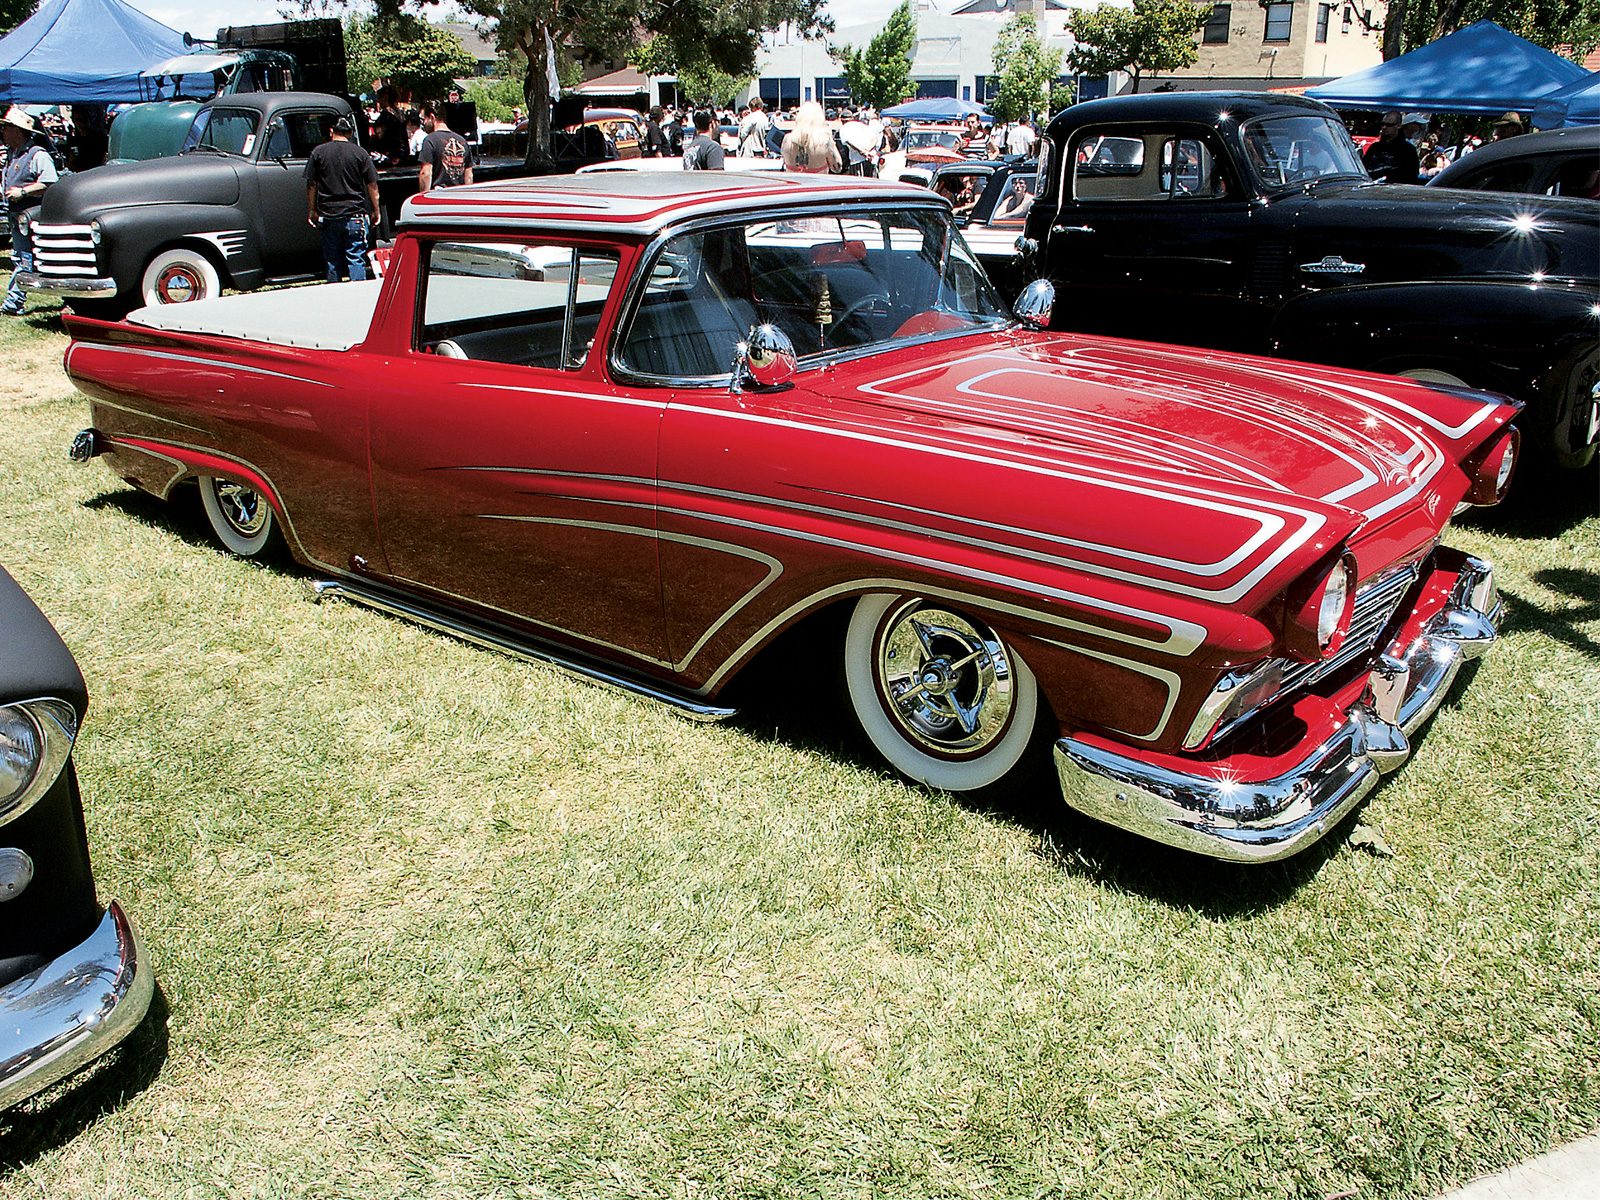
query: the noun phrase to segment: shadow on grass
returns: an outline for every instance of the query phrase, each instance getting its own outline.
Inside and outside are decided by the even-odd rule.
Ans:
[[[1456,524],[1503,536],[1541,538],[1559,536],[1582,522],[1600,515],[1600,457],[1586,468],[1574,471],[1546,467],[1537,473],[1519,471],[1507,498],[1501,505],[1470,510],[1455,519]]]
[[[1500,594],[1507,607],[1499,629],[1502,634],[1525,631],[1535,632],[1555,639],[1590,657],[1600,656],[1600,644],[1579,627],[1600,618],[1600,573],[1572,568],[1550,568],[1536,571],[1532,578],[1540,586],[1578,601],[1576,606],[1544,607],[1516,593],[1502,589]]]
[[[0,1171],[13,1171],[72,1141],[89,1127],[149,1087],[159,1074],[169,1054],[168,1005],[158,981],[145,1019],[120,1046],[79,1074],[55,1086],[36,1099],[0,1117]]]
[[[82,502],[81,508],[91,511],[110,511],[134,520],[140,524],[174,534],[188,544],[224,554],[212,539],[196,494],[192,488],[175,489],[171,498],[164,501],[135,487],[122,490],[101,493]]]

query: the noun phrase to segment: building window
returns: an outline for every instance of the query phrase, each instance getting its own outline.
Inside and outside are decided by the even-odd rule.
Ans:
[[[1294,7],[1292,1],[1287,3],[1269,3],[1266,8],[1265,42],[1286,42],[1290,41]]]
[[[1315,36],[1316,43],[1326,43],[1328,39],[1328,34],[1332,8],[1333,6],[1327,3],[1318,5],[1318,17]]]
[[[1349,35],[1353,21],[1353,7],[1347,4],[1343,10],[1343,16],[1341,32],[1344,35]]]
[[[1214,4],[1202,28],[1202,44],[1226,44],[1229,40],[1229,26],[1231,15],[1231,4]]]

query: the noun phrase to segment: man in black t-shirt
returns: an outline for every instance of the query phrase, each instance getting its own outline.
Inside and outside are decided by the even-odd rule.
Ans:
[[[449,129],[440,119],[435,106],[427,105],[422,110],[423,128],[426,134],[419,151],[419,191],[425,192],[434,188],[459,186],[473,183],[473,166],[470,146],[461,135]]]
[[[379,192],[376,172],[370,154],[352,141],[355,126],[349,117],[341,117],[332,125],[330,140],[313,148],[305,167],[309,224],[320,231],[328,282],[338,282],[344,272],[352,282],[367,279],[365,256],[369,239],[369,217],[374,226],[380,222]]]
[[[1414,147],[1402,137],[1402,112],[1392,111],[1381,115],[1380,137],[1368,147],[1363,156],[1363,161],[1373,179],[1382,183],[1415,184],[1420,182],[1419,158]]]
[[[689,170],[725,170],[725,152],[719,141],[711,132],[715,123],[714,115],[711,111],[703,109],[694,112],[695,138],[684,149],[684,169]]]

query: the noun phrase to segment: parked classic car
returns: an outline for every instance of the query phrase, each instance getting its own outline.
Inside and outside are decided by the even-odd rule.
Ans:
[[[1438,544],[1456,506],[1496,502],[1515,462],[1514,405],[1473,392],[1324,368],[1040,331],[1007,316],[939,197],[921,188],[845,176],[604,173],[457,189],[412,198],[384,279],[143,310],[116,324],[71,318],[66,370],[91,403],[81,451],[157,497],[197,484],[215,537],[234,554],[262,555],[279,543],[316,575],[315,593],[346,597],[655,697],[703,719],[729,715],[728,684],[769,643],[842,623],[842,635],[810,653],[818,671],[839,670],[854,721],[888,765],[925,784],[966,793],[1014,784],[1050,742],[1067,800],[1090,815],[1188,849],[1241,861],[1284,856],[1318,839],[1409,754],[1407,738],[1439,704],[1460,665],[1492,642],[1497,605],[1489,566]],[[1018,306],[1037,327],[1049,300],[1041,283]]]
[[[1028,219],[1022,270],[1057,286],[1056,327],[1274,355],[1493,390],[1525,401],[1524,423],[1545,457],[1572,468],[1593,460],[1600,429],[1600,232],[1592,203],[1556,197],[1515,197],[1372,184],[1335,112],[1311,100],[1263,94],[1178,93],[1127,96],[1072,105],[1051,121],[1043,143],[1051,166]]]
[[[97,904],[81,801],[71,753],[88,697],[81,674],[55,630],[8,573],[0,569],[0,1112],[78,1071],[119,1044],[143,1020],[153,993],[153,978],[130,920],[116,902]]]
[[[321,277],[324,270],[318,231],[306,222],[305,160],[338,117],[351,114],[344,99],[324,93],[262,92],[221,97],[198,110],[179,156],[105,166],[66,178],[50,189],[32,217],[37,269],[23,276],[26,288],[63,295],[82,311],[108,315],[146,304],[176,304],[218,295],[225,286],[249,291],[270,282]],[[401,166],[379,172],[380,197],[387,215],[417,189],[417,167]],[[484,165],[476,170],[485,179],[523,173],[521,160]]]
[[[1524,135],[1489,144],[1454,161],[1429,182],[1430,187],[1562,196],[1593,201],[1600,199],[1600,126],[1566,128]]]

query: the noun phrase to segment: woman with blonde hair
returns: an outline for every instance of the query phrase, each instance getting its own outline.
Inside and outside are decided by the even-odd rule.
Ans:
[[[784,138],[781,148],[785,170],[806,173],[824,173],[838,170],[842,166],[840,155],[820,104],[806,101],[797,111],[794,126]]]

